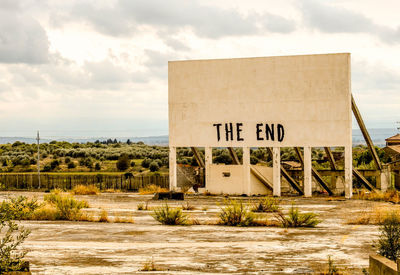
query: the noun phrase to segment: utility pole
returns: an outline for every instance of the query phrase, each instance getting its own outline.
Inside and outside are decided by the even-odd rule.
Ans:
[[[37,139],[36,137],[37,143],[37,161],[38,175],[39,189],[41,188],[40,171],[40,152],[39,154],[40,142],[39,131],[37,131]]]

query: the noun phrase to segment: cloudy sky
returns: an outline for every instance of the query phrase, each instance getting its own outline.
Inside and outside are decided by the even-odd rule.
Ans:
[[[67,1],[43,0],[0,0],[0,136],[30,136],[39,128],[46,136],[143,136],[168,134],[167,79],[167,60],[268,56],[321,53],[348,52],[352,53],[352,91],[368,127],[395,128],[395,122],[400,120],[400,21],[399,17],[400,1],[396,0],[245,0],[204,0],[200,1],[178,0],[71,0]]]

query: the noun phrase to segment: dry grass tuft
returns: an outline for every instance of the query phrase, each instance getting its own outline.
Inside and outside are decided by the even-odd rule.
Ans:
[[[195,207],[188,202],[185,203],[187,204],[182,204],[182,210],[191,211],[195,209]]]
[[[133,217],[125,217],[115,216],[113,222],[116,223],[132,223],[133,225],[134,221]]]
[[[400,203],[400,192],[396,190],[392,189],[385,192],[382,192],[378,190],[372,191],[358,190],[357,194],[352,198],[357,199],[364,200],[377,201],[382,201],[391,202],[396,204]]]
[[[201,223],[198,219],[194,218],[193,218],[188,221],[188,225],[201,225]]]
[[[257,201],[253,203],[253,206],[251,210],[254,212],[267,212],[265,213],[272,212],[278,212],[280,209],[280,205],[279,207],[280,201],[280,200],[276,198],[272,197],[265,197],[265,198],[257,200]]]
[[[109,217],[108,219],[108,214],[106,210],[102,209],[98,222],[110,222]]]
[[[275,227],[279,227],[281,226],[279,222],[277,220],[267,219],[263,219],[257,218],[253,221],[252,225],[254,226],[258,226]]]
[[[399,209],[394,210],[393,208],[383,207],[376,207],[370,210],[365,210],[359,213],[348,219],[345,223],[351,225],[382,225],[386,218],[387,219],[390,215],[394,215],[396,216],[400,219],[400,214]]]
[[[149,201],[144,202],[146,203],[141,203],[137,204],[137,210],[141,211],[146,210],[150,210],[152,209],[148,206],[149,202]]]
[[[99,190],[96,186],[92,185],[76,185],[71,192],[72,194],[77,195],[98,195],[100,191]]]
[[[152,257],[151,260],[148,261],[144,263],[144,264],[141,270],[139,271],[159,271],[155,266],[154,260]]]
[[[81,213],[78,218],[77,220],[80,221],[92,222],[96,222],[100,221],[98,219],[93,217],[92,215],[85,213]]]
[[[162,187],[152,184],[150,185],[139,189],[139,194],[144,195],[148,194],[152,194],[160,192],[168,192],[169,190],[165,188],[160,188]]]
[[[57,220],[58,216],[58,212],[57,208],[53,205],[48,203],[45,203],[39,208],[34,211],[31,218],[33,220]]]
[[[104,193],[121,193],[121,190],[119,189],[107,189],[100,192]]]

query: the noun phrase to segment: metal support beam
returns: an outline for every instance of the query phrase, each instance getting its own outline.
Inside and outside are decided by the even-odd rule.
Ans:
[[[204,162],[201,156],[201,154],[197,149],[196,147],[190,147],[197,162],[200,168],[204,168],[205,167]]]
[[[328,158],[329,162],[330,162],[331,170],[337,170],[337,169],[334,157],[333,156],[332,152],[329,147],[324,147],[324,149]]]
[[[330,196],[334,195],[333,194],[333,193],[329,188],[327,184],[323,179],[322,177],[314,167],[312,167],[312,174],[313,176],[322,187],[327,191]]]
[[[290,184],[300,195],[304,195],[304,193],[302,189],[298,183],[292,178],[286,170],[286,169],[281,166],[281,173],[283,176]]]
[[[352,110],[355,117],[365,140],[374,160],[376,167],[378,170],[382,170],[382,167],[378,156],[372,141],[367,130],[363,120],[357,106],[353,97],[354,96],[351,96],[351,100]]]
[[[228,147],[228,150],[232,159],[233,164],[238,165],[240,165],[240,162],[238,157],[236,153],[232,147]]]
[[[304,169],[304,164],[303,155],[302,155],[299,147],[294,147],[294,149],[297,155],[301,165],[302,169]]]
[[[352,171],[354,176],[359,179],[366,188],[370,191],[371,191],[375,189],[369,182],[360,172],[353,168],[353,170]]]
[[[312,175],[317,182],[327,191],[329,195],[333,195],[333,192],[329,189],[328,184],[324,181],[322,177],[314,167],[312,167]],[[299,148],[298,147],[294,147],[294,148],[302,166],[304,169],[304,160]]]

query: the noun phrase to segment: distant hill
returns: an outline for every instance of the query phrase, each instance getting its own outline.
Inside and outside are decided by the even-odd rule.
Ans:
[[[139,142],[141,141],[149,145],[161,145],[168,146],[168,138],[167,134],[162,136],[137,137],[81,137],[83,138],[68,137],[46,138],[41,138],[40,141],[42,143],[46,143],[50,142],[54,140],[59,141],[66,141],[71,143],[74,142],[80,143],[93,142],[97,140],[104,141],[110,138],[114,140],[115,139],[122,142],[126,142],[128,138],[131,142]],[[13,143],[17,141],[28,143],[36,143],[36,138],[20,137],[0,137],[0,144]]]
[[[49,142],[53,140],[61,141],[76,142],[80,143],[93,142],[97,140],[103,141],[109,139],[109,138],[124,142],[129,139],[133,142],[137,142],[141,141],[149,145],[155,145],[168,146],[168,135],[163,135],[161,136],[135,137],[80,137],[82,138],[74,137],[68,137],[46,138],[41,139],[41,143]],[[370,135],[375,145],[381,147],[385,146],[385,139],[398,133],[397,128],[373,128],[368,130]],[[37,143],[34,137],[31,138],[27,137],[0,137],[0,144],[12,143],[16,141],[19,141],[27,143]],[[365,144],[365,142],[361,132],[359,129],[353,129],[353,145]]]

